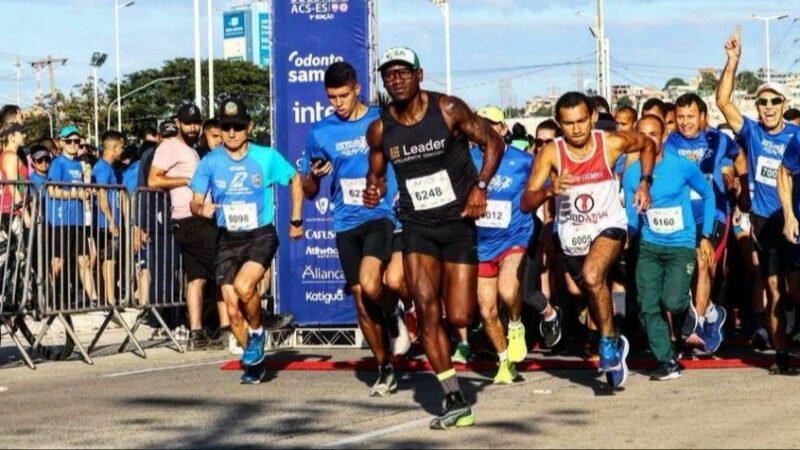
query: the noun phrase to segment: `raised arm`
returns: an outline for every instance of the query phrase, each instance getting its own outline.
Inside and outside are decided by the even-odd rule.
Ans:
[[[735,78],[737,68],[741,54],[740,29],[738,24],[735,31],[730,37],[725,45],[725,49],[727,56],[727,61],[717,85],[716,96],[716,104],[723,114],[728,124],[735,133],[739,133],[743,125],[743,117],[740,111],[731,101],[731,96],[734,88]]]
[[[607,151],[608,161],[616,161],[622,153],[638,153],[641,166],[641,175],[634,199],[634,203],[639,213],[647,209],[650,204],[650,187],[652,183],[652,176],[655,163],[656,151],[656,144],[644,134],[637,132],[626,132],[619,131],[615,132],[608,132],[606,141],[608,146]]]
[[[367,131],[366,138],[369,149],[369,166],[366,183],[366,188],[363,194],[363,202],[366,207],[374,208],[379,204],[386,191],[386,162],[382,146],[383,123],[381,119],[377,119],[370,124]]]

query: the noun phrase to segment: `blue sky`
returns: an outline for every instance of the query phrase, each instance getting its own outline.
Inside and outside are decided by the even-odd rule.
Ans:
[[[521,104],[533,95],[576,88],[576,69],[582,69],[585,80],[594,80],[594,40],[587,29],[593,19],[576,15],[576,10],[595,15],[595,0],[451,0],[453,91],[475,106],[500,103],[499,79],[510,79],[514,103]],[[650,84],[660,87],[672,76],[691,77],[699,67],[722,67],[725,59],[722,44],[738,22],[742,25],[743,55],[742,68],[754,70],[764,63],[764,24],[748,18],[751,14],[789,13],[791,18],[771,24],[773,70],[800,70],[800,45],[793,42],[800,37],[800,0],[605,0],[606,31],[611,43],[612,84]],[[34,97],[34,72],[25,62],[48,55],[68,58],[67,64],[56,68],[57,86],[64,91],[90,76],[89,58],[94,50],[109,53],[109,59],[99,76],[111,82],[114,78],[114,0],[1,0],[4,20],[0,32],[0,104],[12,101],[16,96],[13,65],[16,54],[23,60],[22,104],[30,104]],[[158,66],[164,59],[193,56],[192,0],[137,0],[134,6],[121,10],[121,68],[123,73]],[[427,74],[427,88],[444,90],[444,39],[441,13],[427,0],[378,0],[378,37],[380,50],[400,44],[417,49]],[[221,11],[246,0],[214,0],[215,56],[222,57]],[[203,56],[207,55],[205,46],[206,0],[201,0]],[[535,65],[569,63],[544,70]],[[47,89],[47,73],[43,71],[43,87]]]

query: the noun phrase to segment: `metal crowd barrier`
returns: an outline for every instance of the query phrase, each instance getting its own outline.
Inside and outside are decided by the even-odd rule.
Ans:
[[[131,244],[126,258],[130,261],[132,279],[137,287],[135,294],[131,296],[129,306],[141,310],[132,327],[134,333],[148,316],[156,319],[162,327],[168,338],[180,353],[185,351],[165,322],[158,310],[185,306],[185,282],[181,257],[171,229],[169,193],[160,189],[146,188],[136,188],[131,203]],[[128,344],[127,338],[120,347],[120,351],[124,350]]]

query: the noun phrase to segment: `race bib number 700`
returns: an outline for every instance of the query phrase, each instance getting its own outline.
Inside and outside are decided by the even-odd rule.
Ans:
[[[775,187],[777,186],[777,176],[780,160],[763,157],[759,156],[757,161],[757,165],[755,178],[757,182],[770,186]]]

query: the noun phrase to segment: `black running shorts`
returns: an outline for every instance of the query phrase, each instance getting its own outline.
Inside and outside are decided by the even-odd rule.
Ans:
[[[390,259],[393,248],[393,236],[394,224],[387,218],[368,221],[352,229],[342,232],[338,232],[336,236],[336,243],[340,261],[345,277],[348,286],[355,286],[359,284],[359,275],[361,260],[366,256],[372,256],[387,264]]]
[[[232,285],[239,270],[248,261],[258,263],[267,270],[270,266],[273,258],[277,252],[279,241],[274,225],[268,225],[254,230],[243,232],[234,232],[222,231],[217,245],[217,254],[215,263],[216,269],[216,278],[218,286],[227,285]]]
[[[418,224],[408,221],[404,222],[403,237],[403,254],[419,253],[431,256],[445,262],[464,264],[478,264],[477,243],[477,231],[474,221],[468,220],[462,220],[433,226]]]

